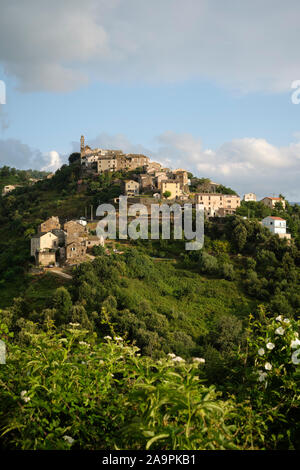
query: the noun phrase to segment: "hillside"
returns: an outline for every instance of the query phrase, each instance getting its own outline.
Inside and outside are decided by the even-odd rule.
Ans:
[[[0,277],[1,328],[14,334],[14,355],[30,355],[30,348],[48,348],[53,361],[63,361],[57,342],[69,338],[69,331],[80,327],[86,338],[77,351],[75,338],[70,344],[70,360],[77,364],[93,361],[81,348],[87,340],[96,356],[108,358],[105,343],[108,337],[122,338],[138,347],[140,352],[125,349],[139,371],[129,379],[138,385],[133,391],[125,379],[130,369],[109,366],[119,381],[107,383],[107,400],[103,406],[104,420],[109,400],[114,402],[114,413],[122,412],[115,400],[119,385],[135,408],[141,397],[138,384],[147,377],[159,387],[162,379],[151,375],[156,367],[161,371],[173,357],[183,364],[176,379],[169,377],[170,391],[178,386],[171,380],[191,380],[193,358],[202,358],[206,365],[200,371],[200,384],[195,385],[195,398],[211,386],[212,401],[219,407],[227,424],[241,427],[241,431],[233,437],[230,431],[224,428],[221,440],[210,437],[216,448],[272,448],[274,432],[277,448],[286,445],[289,438],[292,446],[299,445],[297,430],[298,402],[291,390],[297,390],[299,377],[290,362],[281,383],[275,365],[271,393],[265,393],[253,370],[257,361],[257,351],[262,341],[277,341],[275,316],[287,319],[291,329],[287,341],[291,341],[299,326],[300,305],[299,284],[300,279],[299,208],[287,204],[286,211],[278,207],[269,213],[288,218],[294,238],[292,243],[273,235],[259,223],[263,209],[259,203],[242,204],[237,216],[228,216],[222,220],[205,222],[205,248],[196,252],[185,252],[183,240],[115,241],[106,243],[106,251],[99,247],[94,248],[94,258],[69,270],[70,279],[65,279],[51,271],[38,274],[31,273],[30,239],[41,222],[52,215],[65,219],[78,218],[100,202],[107,202],[120,194],[122,180],[132,177],[133,173],[109,173],[92,178],[82,174],[77,162],[64,166],[49,180],[42,180],[31,186],[20,188],[0,199]],[[20,428],[11,439],[19,439],[22,447],[27,431],[29,449],[33,438],[40,448],[55,448],[58,444],[48,428],[49,442],[44,445],[29,429],[30,414],[20,418]],[[135,435],[134,448],[144,448],[147,432],[162,432],[164,424],[150,426],[151,417],[143,423],[146,435],[141,439],[137,431],[122,434],[124,448],[129,448]],[[31,379],[21,378],[11,363],[11,386],[26,390]],[[282,401],[280,413],[286,413],[292,426],[284,422],[273,408],[282,387],[287,397]],[[93,438],[76,429],[81,448],[93,448]],[[253,440],[252,445],[245,436],[245,424],[252,413],[256,416],[252,426]],[[122,419],[107,437],[109,443],[116,442]],[[62,430],[70,419],[59,407]],[[92,391],[95,370],[93,365],[89,371],[89,383]],[[83,369],[78,367],[76,386],[84,379]],[[8,410],[15,416],[14,405],[6,395]],[[117,342],[110,353],[122,356]],[[9,423],[8,413],[0,407],[4,422]],[[208,446],[200,436],[194,446]],[[283,358],[281,352],[276,360],[279,372]],[[164,445],[178,448],[169,437]],[[49,369],[41,355],[39,367]],[[143,398],[154,401],[148,389]],[[53,380],[52,375],[45,371],[45,380]],[[12,441],[9,436],[3,445],[10,447]],[[134,429],[134,417],[129,413],[128,418]],[[239,409],[238,419],[229,414]],[[250,219],[245,219],[243,215],[251,210]],[[65,379],[56,377],[62,388]],[[141,406],[139,418],[146,419]],[[97,449],[104,445],[97,437]],[[88,407],[93,394],[86,397]],[[223,393],[222,401],[218,402],[219,392]],[[260,418],[264,407],[267,416]],[[76,400],[83,393],[80,387]],[[151,372],[145,372],[151,362]],[[185,398],[189,386],[182,393]],[[99,379],[104,381],[105,371]]]

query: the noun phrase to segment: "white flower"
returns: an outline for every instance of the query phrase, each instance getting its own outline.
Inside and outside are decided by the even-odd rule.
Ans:
[[[280,315],[276,317],[276,321],[280,321],[281,323],[282,319],[282,315]]]
[[[259,372],[259,376],[258,381],[261,382],[265,381],[266,377],[267,377],[267,373],[262,371],[257,371]]]
[[[69,443],[71,445],[76,441],[71,437],[67,435],[65,435],[64,434],[63,439]]]
[[[275,334],[279,335],[283,335],[285,332],[285,330],[281,327],[280,327],[275,330]]]
[[[71,322],[68,324],[74,327],[80,326],[80,323],[71,323]]]
[[[27,393],[29,393],[25,390],[23,390],[20,395],[21,395],[21,399],[26,403],[30,401],[30,397],[27,396]]]
[[[271,342],[268,342],[266,345],[267,349],[272,350],[275,346],[275,344]]]
[[[286,317],[283,321],[284,324],[290,324],[290,320],[287,318]]]
[[[299,357],[300,353],[300,349],[297,349],[294,353],[293,351],[292,357],[291,359],[293,364],[297,365],[300,364],[300,359]]]
[[[200,363],[204,364],[205,363],[205,359],[204,358],[194,357],[193,360],[194,363],[199,363],[200,365]]]
[[[79,341],[79,344],[85,346],[90,347],[90,344],[85,342],[86,341]]]
[[[104,337],[104,339],[109,340],[113,339],[112,338],[112,337],[108,335]]]
[[[300,344],[300,340],[298,339],[294,339],[296,340],[291,341],[290,347],[293,349],[297,348]]]
[[[266,362],[265,365],[265,369],[267,370],[271,370],[272,369],[272,365],[268,362]]]
[[[121,337],[115,337],[114,339],[117,341],[123,341],[123,338]]]
[[[263,356],[265,352],[266,351],[262,348],[261,348],[258,350],[258,354],[261,356]]]
[[[173,359],[174,358],[177,356],[173,353],[168,353],[168,356]]]
[[[175,362],[180,362],[178,363],[182,362],[185,362],[185,360],[179,356],[177,356],[173,358],[174,363]]]

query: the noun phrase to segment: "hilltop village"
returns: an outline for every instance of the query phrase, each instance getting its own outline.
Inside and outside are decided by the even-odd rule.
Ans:
[[[229,195],[222,185],[203,178],[195,178],[185,169],[172,169],[164,167],[160,163],[151,161],[149,157],[141,154],[126,154],[119,150],[110,150],[99,148],[92,149],[85,143],[83,135],[80,141],[80,161],[81,173],[83,177],[97,178],[102,174],[109,172],[129,172],[132,178],[121,181],[122,195],[128,196],[128,206],[139,202],[149,207],[154,203],[162,203],[171,205],[175,202],[182,205],[187,202],[203,205],[205,217],[209,219],[222,218],[234,214],[241,204],[241,197],[231,190]],[[59,220],[57,216],[53,216],[39,225],[38,231],[31,239],[31,256],[35,258],[36,266],[47,266],[77,264],[92,256],[91,249],[95,246],[104,246],[104,240],[97,237],[93,226],[84,216],[77,220]],[[281,238],[290,239],[290,235],[286,230],[286,221],[279,217],[268,216],[261,221],[262,225]],[[279,203],[285,208],[285,200],[280,197],[265,197],[261,201],[266,207],[273,208]],[[255,193],[244,194],[243,200],[247,202],[257,200]],[[117,204],[118,198],[111,201]]]

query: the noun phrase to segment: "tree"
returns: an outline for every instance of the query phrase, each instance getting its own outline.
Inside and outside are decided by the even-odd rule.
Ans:
[[[70,165],[76,162],[77,161],[79,161],[81,157],[81,154],[77,152],[73,152],[75,153],[70,154],[69,159],[68,157],[69,163]]]
[[[169,191],[165,191],[163,194],[163,195],[166,199],[170,197],[171,196],[171,192]]]
[[[53,296],[53,302],[52,300],[53,306],[57,312],[55,320],[59,323],[67,323],[69,320],[69,315],[71,311],[72,306],[72,302],[70,294],[66,288],[64,287],[59,287],[55,292]]]

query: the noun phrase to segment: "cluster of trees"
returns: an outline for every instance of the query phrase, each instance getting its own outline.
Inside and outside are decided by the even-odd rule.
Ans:
[[[156,360],[141,354],[139,349],[116,334],[114,327],[105,314],[102,323],[101,339],[79,320],[69,322],[58,330],[48,316],[40,325],[24,319],[18,319],[18,331],[13,335],[11,331],[15,326],[12,315],[1,311],[0,337],[7,344],[7,365],[0,368],[0,449],[89,450],[101,449],[202,450],[233,449],[238,450],[273,449],[299,449],[299,384],[300,342],[298,338],[299,322],[283,317],[268,316],[261,307],[259,320],[250,315],[243,347],[237,350],[227,332],[232,328],[236,337],[242,336],[238,325],[224,322],[215,341],[223,340],[223,350],[235,359],[231,372],[231,379],[221,385],[208,385],[210,372],[203,357],[194,357],[187,360],[173,353]],[[57,307],[61,309],[61,292],[56,297]],[[219,364],[215,358],[215,368]],[[109,332],[104,336],[105,328]]]

